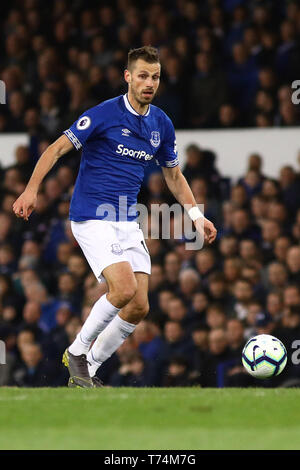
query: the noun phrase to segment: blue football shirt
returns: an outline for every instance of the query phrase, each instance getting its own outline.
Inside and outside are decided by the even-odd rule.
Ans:
[[[76,181],[70,207],[70,219],[74,221],[81,221],[93,219],[116,220],[136,220],[136,212],[134,208],[144,175],[145,166],[154,158],[161,167],[173,167],[178,165],[178,160],[174,128],[172,122],[164,112],[154,105],[150,105],[145,115],[138,114],[131,106],[126,95],[122,95],[112,99],[108,100],[86,111],[64,133],[69,139],[77,150],[82,149],[82,153],[79,171]]]

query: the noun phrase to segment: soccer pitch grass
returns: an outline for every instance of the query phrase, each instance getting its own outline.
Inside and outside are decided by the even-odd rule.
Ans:
[[[61,388],[57,389],[32,389],[0,388],[0,449],[58,449],[151,450],[246,449],[300,449],[300,389],[217,389],[183,388],[162,389],[154,388],[106,388],[90,390]]]

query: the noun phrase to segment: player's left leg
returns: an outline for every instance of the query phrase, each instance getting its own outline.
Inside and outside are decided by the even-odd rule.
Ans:
[[[147,314],[149,310],[148,297],[148,279],[149,275],[141,272],[136,272],[135,275],[137,282],[137,291],[135,295],[120,311],[104,330],[99,335],[87,356],[89,373],[91,377],[95,376],[97,370],[101,365],[105,361],[119,348],[124,341],[134,330],[136,326]]]
[[[133,271],[128,261],[124,261],[109,265],[102,271],[108,284],[109,291],[107,295],[102,296],[96,303],[77,336],[75,340],[64,353],[63,358],[63,363],[68,368],[70,375],[69,386],[91,387],[96,384],[91,380],[88,370],[88,364],[86,355],[92,342],[117,314],[135,295],[137,288],[137,282]],[[115,329],[121,334],[130,334],[134,326],[118,317],[118,321],[114,321]],[[109,303],[111,299],[115,304]]]

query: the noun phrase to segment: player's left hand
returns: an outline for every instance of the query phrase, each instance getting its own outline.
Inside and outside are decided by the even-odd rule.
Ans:
[[[217,232],[217,231],[212,222],[205,218],[203,219],[199,218],[194,222],[197,230],[204,238],[204,242],[208,242],[209,244],[213,243],[216,238]]]

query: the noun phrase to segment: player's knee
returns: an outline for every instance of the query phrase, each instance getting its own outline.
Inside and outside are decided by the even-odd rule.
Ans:
[[[133,286],[124,286],[121,291],[120,294],[121,298],[125,305],[130,302],[135,295],[137,289],[135,285],[131,285]]]
[[[131,323],[133,324],[137,324],[148,314],[149,310],[149,305],[148,301],[144,303],[136,303],[132,305],[130,303],[130,309],[128,305],[128,311],[123,312],[126,316],[126,320]]]
[[[145,303],[136,305],[135,310],[136,316],[139,322],[141,320],[148,314],[149,310],[149,306],[148,302]]]
[[[142,306],[141,311],[141,319],[145,317],[146,317],[149,312],[149,307],[150,309],[148,301]]]
[[[128,282],[130,283],[125,283],[121,287],[121,285],[115,287],[117,288],[113,289],[112,288],[111,295],[116,299],[114,304],[120,308],[126,305],[135,295],[137,290],[137,286],[136,282]]]

